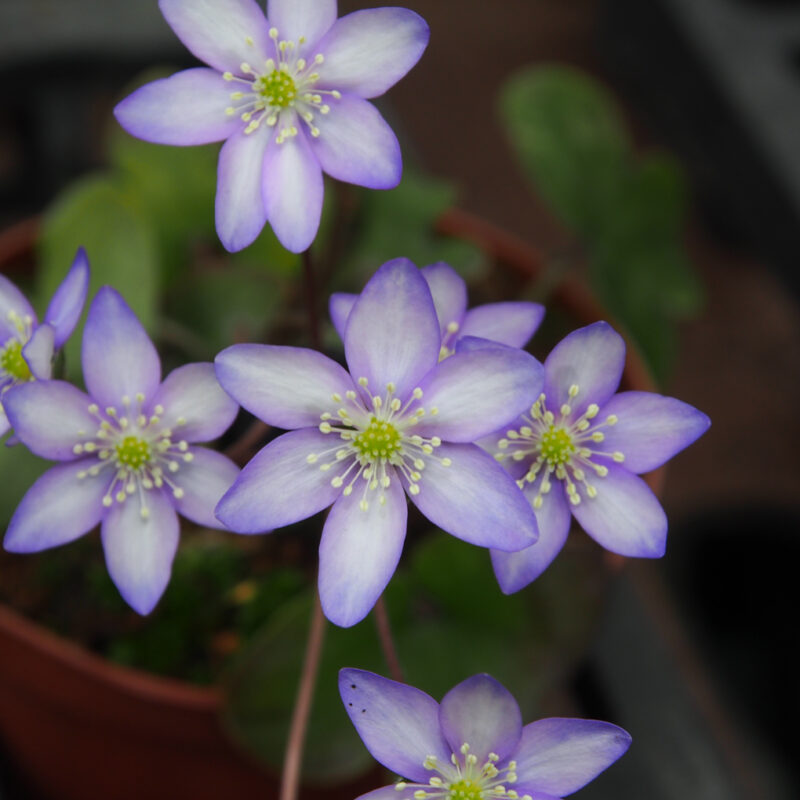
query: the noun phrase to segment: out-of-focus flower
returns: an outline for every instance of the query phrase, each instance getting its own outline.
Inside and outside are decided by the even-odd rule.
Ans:
[[[426,517],[449,533],[480,546],[516,551],[536,540],[535,517],[513,480],[489,455],[472,443],[527,408],[529,386],[541,386],[542,367],[532,356],[518,349],[486,342],[484,348],[459,352],[439,364],[440,328],[429,287],[417,268],[405,258],[381,266],[352,307],[344,342],[349,372],[319,352],[300,348],[235,344],[216,357],[218,381],[245,408],[271,425],[294,430],[275,439],[254,457],[217,507],[218,516],[232,531],[260,533],[306,518],[333,504],[323,530],[320,548],[319,592],[327,618],[345,627],[356,623],[368,613],[387,584],[399,561],[406,530],[407,507],[404,490]]]
[[[85,302],[89,281],[89,264],[85,251],[80,248],[67,275],[51,299],[43,322],[39,324],[34,309],[18,288],[5,277],[0,274],[0,437],[8,431],[10,426],[3,407],[4,393],[13,386],[37,379],[51,378],[53,355],[66,341],[72,333],[80,317]]]
[[[366,671],[346,668],[339,672],[339,689],[345,708],[364,744],[376,760],[405,779],[361,796],[370,800],[477,800],[557,800],[582,788],[626,752],[632,740],[627,732],[613,724],[592,720],[557,718],[543,719],[523,726],[519,706],[507,689],[488,675],[478,674],[450,689],[440,704],[422,691]]]
[[[139,138],[163,144],[194,145],[227,140],[220,153],[216,205],[216,226],[223,246],[234,252],[250,244],[268,221],[285,248],[298,253],[310,247],[318,229],[323,199],[323,171],[339,180],[377,189],[394,188],[400,181],[402,166],[399,144],[392,130],[368,99],[382,95],[416,64],[428,43],[429,27],[416,13],[398,7],[356,11],[337,20],[337,0],[268,0],[266,19],[256,0],[160,0],[160,8],[170,26],[191,52],[211,67],[186,70],[140,88],[116,107],[115,114],[122,127]]]
[[[440,360],[454,354],[458,341],[467,336],[482,338],[514,347],[524,347],[541,323],[545,310],[541,304],[521,301],[492,303],[467,310],[467,291],[465,282],[452,267],[442,261],[422,268],[421,272],[429,286],[440,325],[442,339],[440,355]],[[346,293],[336,293],[331,296],[329,304],[330,315],[335,328],[343,341],[347,320],[358,295]]]
[[[178,513],[203,526],[220,527],[212,509],[239,472],[226,456],[193,444],[217,438],[232,424],[238,405],[219,387],[212,364],[190,364],[174,370],[162,383],[160,359],[146,332],[120,295],[108,286],[99,291],[89,310],[83,338],[82,363],[88,395],[64,381],[42,380],[16,386],[6,393],[6,411],[19,439],[37,455],[64,463],[45,472],[24,496],[9,525],[3,545],[12,552],[35,552],[74,540],[100,523],[108,571],[126,601],[142,615],[151,612],[167,585],[179,537]]]
[[[528,415],[523,415],[498,443],[496,457],[520,478],[518,483],[530,501],[539,523],[540,537],[536,545],[514,554],[493,551],[492,560],[501,587],[506,594],[519,590],[540,575],[564,546],[573,515],[586,532],[606,549],[627,556],[655,558],[664,554],[667,530],[667,518],[655,495],[638,475],[653,470],[700,437],[710,425],[707,415],[676,399],[646,392],[632,391],[615,394],[623,372],[625,355],[624,339],[603,321],[569,333],[553,350],[545,361],[545,380],[543,393],[531,392],[532,405]]]

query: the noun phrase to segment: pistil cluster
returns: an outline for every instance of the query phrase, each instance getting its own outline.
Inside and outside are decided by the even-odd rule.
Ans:
[[[598,491],[597,485],[589,481],[587,473],[603,479],[609,473],[605,464],[593,462],[593,458],[601,456],[622,464],[625,455],[619,451],[607,452],[598,448],[605,438],[602,428],[615,425],[619,419],[613,413],[601,421],[595,421],[600,411],[599,406],[592,402],[580,416],[573,419],[572,404],[581,392],[579,386],[574,384],[568,390],[568,402],[561,405],[557,416],[546,406],[546,397],[544,392],[531,407],[529,416],[522,417],[525,423],[517,430],[508,430],[507,437],[497,441],[500,452],[495,457],[500,461],[508,459],[519,461],[532,457],[528,472],[516,482],[522,488],[540,478],[538,491],[533,501],[534,509],[541,508],[545,497],[552,488],[551,477],[564,481],[567,495],[571,504],[577,506],[582,502],[580,486],[588,499],[596,498]]]

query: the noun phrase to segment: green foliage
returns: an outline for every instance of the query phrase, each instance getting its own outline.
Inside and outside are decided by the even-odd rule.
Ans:
[[[15,509],[26,492],[37,478],[43,473],[50,464],[42,459],[35,456],[22,445],[7,447],[4,442],[0,442],[0,473],[3,477],[3,485],[0,494],[0,529],[5,530]]]
[[[686,254],[682,239],[687,203],[686,181],[676,160],[661,154],[649,154],[636,160],[617,107],[606,89],[587,76],[570,68],[553,66],[532,68],[514,78],[506,87],[501,102],[502,114],[521,163],[540,194],[579,239],[588,256],[590,278],[602,301],[638,342],[657,374],[663,378],[668,370],[675,346],[673,322],[698,312],[703,296]]]

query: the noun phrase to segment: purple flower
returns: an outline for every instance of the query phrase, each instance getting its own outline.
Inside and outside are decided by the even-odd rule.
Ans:
[[[539,576],[564,546],[573,515],[586,532],[606,549],[627,556],[654,558],[664,554],[667,530],[667,517],[655,496],[638,474],[653,470],[700,437],[711,424],[706,415],[679,400],[648,392],[632,391],[615,394],[624,369],[625,342],[606,322],[599,322],[570,333],[553,350],[545,361],[545,379],[543,393],[531,392],[532,404],[529,415],[523,415],[498,443],[497,459],[504,461],[516,475],[536,514],[541,536],[536,545],[514,554],[492,551],[494,569],[503,592],[513,593]]]
[[[343,703],[364,744],[377,761],[406,779],[361,796],[370,800],[490,800],[497,798],[520,800],[557,800],[582,788],[626,752],[632,740],[626,731],[609,723],[591,720],[556,718],[544,719],[522,726],[520,709],[508,690],[488,675],[478,674],[462,682],[448,692],[440,704],[420,690],[366,671],[346,668],[339,672],[339,688]]]
[[[333,506],[324,526],[320,547],[319,592],[327,618],[342,626],[354,625],[368,613],[387,584],[399,561],[406,530],[407,507],[404,490],[424,515],[447,532],[479,546],[515,551],[536,540],[535,516],[512,479],[490,456],[472,443],[525,409],[530,386],[541,386],[542,366],[524,351],[489,342],[483,349],[465,350],[438,364],[442,335],[427,281],[409,260],[397,259],[381,266],[354,304],[343,338],[349,371],[320,353],[302,348],[238,344],[223,351],[216,359],[218,381],[244,407],[271,425],[294,430],[270,442],[247,466],[216,508],[219,517],[232,531],[255,533],[282,527]]]
[[[238,408],[217,383],[212,364],[189,364],[175,370],[162,382],[159,355],[137,318],[117,292],[106,286],[99,291],[89,310],[82,345],[82,364],[88,395],[63,381],[36,381],[9,389],[5,400],[8,416],[20,440],[39,456],[62,462],[42,475],[24,496],[9,525],[3,545],[12,552],[35,552],[74,540],[100,523],[108,571],[126,601],[142,615],[151,612],[167,585],[179,536],[177,512],[200,525],[220,527],[212,511],[239,471],[227,457],[193,443],[215,439],[231,425]]]
[[[53,353],[62,347],[73,331],[80,317],[87,294],[89,279],[89,264],[85,251],[80,248],[67,275],[54,294],[46,311],[44,322],[39,325],[34,309],[15,285],[0,274],[0,436],[4,435],[10,428],[3,406],[4,396],[7,390],[16,385],[38,379],[51,378]]]
[[[450,266],[442,261],[420,269],[432,295],[441,330],[441,343],[440,360],[453,355],[457,344],[464,337],[479,337],[514,347],[524,347],[541,323],[545,310],[541,304],[529,302],[506,302],[487,304],[467,311],[467,291],[465,282]],[[330,298],[329,308],[332,323],[343,340],[348,317],[358,295],[343,293],[335,293]]]
[[[285,248],[298,253],[310,247],[319,225],[323,196],[323,171],[339,180],[382,190],[398,185],[402,168],[398,139],[369,99],[382,95],[416,64],[428,43],[429,27],[416,13],[398,7],[357,11],[337,20],[337,0],[268,0],[268,21],[255,0],[159,0],[160,9],[171,27],[191,52],[212,68],[192,68],[140,88],[116,107],[115,114],[122,127],[137,137],[162,144],[194,145],[227,140],[220,153],[215,223],[223,245],[234,252],[250,244],[268,221]]]

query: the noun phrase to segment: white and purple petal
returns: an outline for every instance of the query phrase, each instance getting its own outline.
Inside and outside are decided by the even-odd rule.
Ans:
[[[453,752],[457,754],[465,743],[469,746],[469,753],[477,757],[477,763],[481,765],[486,762],[490,753],[494,753],[502,760],[513,755],[522,735],[522,721],[519,706],[509,691],[497,681],[487,674],[479,674],[466,679],[448,692],[442,700],[439,710],[440,727]]]
[[[538,535],[535,517],[529,503],[514,481],[493,458],[475,445],[444,443],[435,449],[434,457],[426,458],[418,495],[410,494],[412,501],[426,517],[436,525],[451,534],[472,544],[507,551],[519,550],[534,543]],[[450,466],[443,466],[441,459],[450,459]]]
[[[337,20],[337,0],[267,0],[267,15],[270,25],[278,29],[279,39],[291,41],[298,45],[301,37],[305,38],[305,43],[299,47],[298,53],[310,52]]]
[[[389,487],[363,492],[360,487],[368,484],[360,480],[350,496],[341,495],[334,504],[324,525],[319,551],[319,594],[323,610],[327,618],[339,626],[350,627],[363,619],[373,607],[394,573],[400,558],[406,533],[407,505],[401,482],[393,474]],[[364,501],[368,504],[366,510],[361,506]],[[379,493],[385,501],[379,501]]]
[[[82,363],[85,382],[89,393],[102,408],[115,407],[123,414],[122,398],[127,397],[132,404],[139,393],[144,394],[145,398],[152,397],[160,384],[161,368],[159,357],[154,345],[136,316],[118,292],[107,285],[99,290],[90,307],[84,330],[82,346]]]
[[[66,276],[55,292],[49,304],[43,321],[54,329],[54,346],[57,350],[63,345],[72,333],[80,318],[86,299],[89,285],[90,271],[88,257],[84,248],[80,247],[77,251],[71,267]]]
[[[541,304],[529,302],[501,302],[479,306],[466,312],[459,332],[461,336],[473,336],[491,340],[513,347],[524,347],[538,328],[544,316],[545,308]]]
[[[171,480],[179,490],[180,496],[173,496],[172,503],[179,513],[196,524],[214,528],[224,527],[215,515],[215,509],[225,492],[229,490],[239,474],[239,469],[231,460],[221,453],[202,447],[191,447],[188,451],[193,457],[191,462],[181,464],[178,472],[171,476]]]
[[[102,499],[111,478],[102,476],[78,478],[97,460],[93,458],[71,463],[54,466],[37,479],[22,499],[9,524],[4,541],[4,548],[10,552],[25,553],[36,552],[73,541],[95,527],[100,521],[104,510]]]
[[[439,728],[439,704],[427,694],[418,689],[363,670],[346,668],[339,672],[339,689],[344,706],[360,737],[373,757],[388,769],[413,781],[427,783],[431,773],[423,765],[428,756],[434,756],[440,763],[449,764],[451,751]],[[392,787],[396,797],[399,793]]]
[[[330,296],[329,305],[329,313],[335,329],[339,335],[341,340],[344,341],[345,331],[348,319],[353,306],[359,295],[347,293],[335,293]]]
[[[37,318],[31,305],[19,289],[8,279],[0,273],[0,347],[4,345],[9,338],[19,338],[20,332],[17,326],[11,321],[11,317],[15,315],[22,321],[28,316],[35,325]]]
[[[442,261],[421,268],[421,271],[430,289],[440,324],[443,339],[448,331],[448,325],[454,324],[460,327],[467,307],[467,291],[465,282],[452,267]]]
[[[213,69],[201,67],[182,71],[165,78],[146,84],[121,101],[114,109],[114,116],[125,131],[143,140],[160,144],[186,146],[217,142],[228,138],[245,125],[238,116],[225,114],[231,103],[231,83],[224,80],[221,74]]]
[[[52,374],[52,365],[55,346],[55,331],[49,324],[45,323],[36,328],[28,342],[23,346],[21,353],[32,375],[39,380],[49,380]]]

